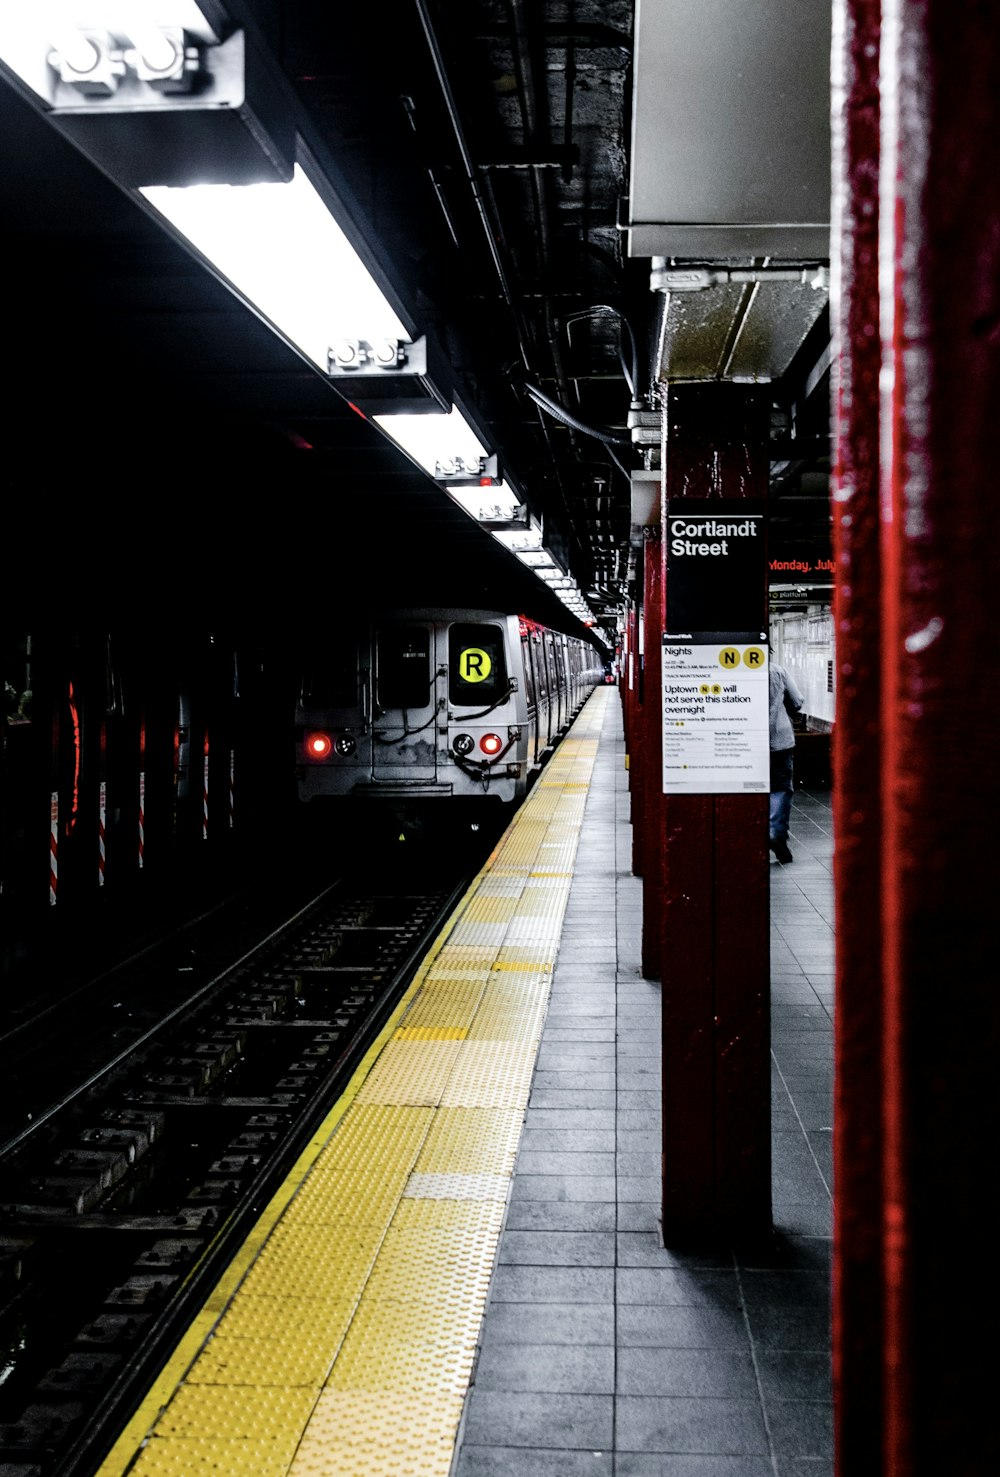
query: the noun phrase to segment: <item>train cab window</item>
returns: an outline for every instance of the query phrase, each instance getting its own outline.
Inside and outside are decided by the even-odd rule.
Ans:
[[[358,653],[357,640],[349,634],[338,651],[332,652],[324,650],[322,655],[310,654],[302,670],[300,693],[300,706],[313,709],[356,709],[359,704]]]
[[[377,640],[377,704],[382,709],[401,708],[410,709],[426,707],[432,696],[432,681],[430,633],[427,627],[414,625],[392,625],[380,627]]]
[[[451,626],[449,636],[449,696],[451,703],[458,705],[490,705],[505,698],[510,688],[504,651],[504,632],[499,626],[475,623],[456,623]]]
[[[303,674],[301,693],[301,704],[309,708],[340,709],[356,707],[358,702],[358,685],[356,664],[348,666],[313,668]]]

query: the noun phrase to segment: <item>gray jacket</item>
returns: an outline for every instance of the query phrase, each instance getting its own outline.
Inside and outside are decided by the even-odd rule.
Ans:
[[[770,747],[772,751],[787,750],[795,747],[795,733],[784,701],[786,693],[795,711],[801,709],[804,698],[788,671],[779,662],[771,661],[768,668],[769,688],[769,731]]]

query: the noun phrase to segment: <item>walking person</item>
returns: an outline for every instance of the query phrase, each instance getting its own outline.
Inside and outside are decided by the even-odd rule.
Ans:
[[[769,847],[780,863],[787,864],[793,861],[787,838],[794,785],[793,766],[795,733],[790,717],[801,709],[804,699],[788,670],[777,661],[771,661],[768,668],[769,684],[770,794],[769,823]]]

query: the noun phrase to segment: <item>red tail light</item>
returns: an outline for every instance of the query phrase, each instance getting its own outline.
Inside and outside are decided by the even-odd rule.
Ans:
[[[487,733],[480,738],[479,743],[481,750],[488,756],[493,756],[499,753],[503,746],[503,742],[500,736],[494,733]]]
[[[320,760],[328,757],[333,747],[331,737],[323,732],[313,732],[305,736],[305,752],[310,759]]]

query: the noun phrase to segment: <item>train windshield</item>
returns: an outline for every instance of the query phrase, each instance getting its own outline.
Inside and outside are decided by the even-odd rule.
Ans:
[[[431,662],[431,632],[426,626],[400,625],[381,626],[378,634],[377,655],[377,705],[384,710],[396,708],[411,709],[425,707],[431,700],[432,671]]]
[[[347,638],[339,651],[326,652],[320,657],[309,656],[303,669],[300,693],[300,706],[309,709],[331,710],[357,709],[359,701],[357,641]]]
[[[504,631],[496,625],[472,623],[456,623],[451,626],[449,636],[449,697],[452,705],[490,705],[505,697],[510,689],[504,651]]]

